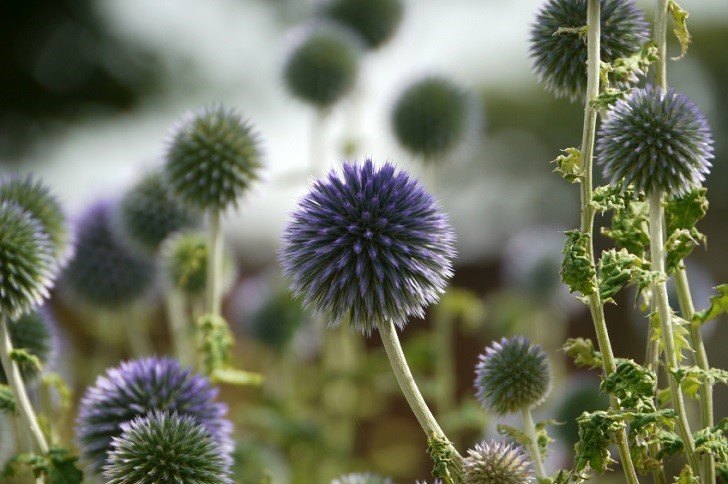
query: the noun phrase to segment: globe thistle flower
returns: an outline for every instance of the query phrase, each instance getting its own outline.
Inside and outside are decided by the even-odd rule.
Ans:
[[[164,482],[175,483],[208,483],[213,484],[232,483],[230,470],[232,459],[228,450],[224,449],[205,426],[199,424],[192,416],[158,411],[154,411],[146,417],[139,416],[130,422],[121,425],[122,432],[120,436],[113,438],[112,446],[103,472],[106,484],[155,484]]]
[[[600,129],[597,147],[597,160],[607,177],[614,183],[621,183],[625,186],[632,184],[637,189],[648,193],[658,190],[674,195],[679,195],[700,184],[711,167],[710,161],[713,157],[713,140],[707,120],[699,108],[683,94],[671,88],[665,91],[652,86],[641,89],[635,89],[625,98],[618,101],[609,112]]]
[[[46,186],[32,176],[25,177],[8,177],[0,182],[0,202],[11,202],[16,204],[38,221],[42,230],[46,233],[52,246],[54,259],[60,267],[66,263],[72,252],[71,238],[65,215],[58,200],[54,197]]]
[[[425,159],[442,155],[451,150],[464,135],[468,116],[468,103],[467,96],[461,88],[447,78],[436,76],[430,76],[416,82],[404,91],[396,102],[391,117],[392,128],[400,144],[413,154],[422,155]]]
[[[37,358],[43,366],[47,366],[53,359],[56,347],[56,336],[53,323],[46,310],[40,309],[23,315],[19,319],[7,321],[8,329],[13,348],[26,350],[29,354]],[[38,374],[38,369],[34,366],[27,364],[21,364],[20,368],[23,379],[27,382],[33,380]],[[7,384],[7,378],[4,370],[0,364],[0,384]]]
[[[332,171],[325,177],[315,182],[311,191],[300,202],[285,230],[281,259],[285,274],[292,279],[292,288],[296,296],[303,297],[304,305],[328,320],[331,327],[336,327],[345,315],[350,315],[352,326],[363,334],[369,334],[378,324],[390,321],[402,329],[410,316],[422,317],[425,307],[438,299],[452,273],[454,235],[446,216],[440,212],[437,202],[418,182],[388,162],[377,169],[369,158],[362,164],[345,163],[341,174]]]
[[[112,227],[112,209],[108,203],[101,202],[91,207],[78,224],[76,238],[76,255],[69,263],[64,273],[63,282],[70,295],[94,307],[111,309],[130,304],[143,297],[154,281],[156,269],[153,259],[134,251],[120,241]]]
[[[250,322],[250,331],[256,339],[280,354],[285,349],[297,330],[308,318],[300,303],[292,297],[288,291],[277,291],[266,300],[252,315]]]
[[[532,345],[526,337],[503,338],[485,349],[485,353],[480,355],[476,370],[475,385],[478,399],[485,408],[502,415],[537,406],[544,400],[550,391],[552,380],[551,369],[545,352],[538,345]]]
[[[122,432],[121,425],[140,416],[146,416],[153,410],[176,412],[183,416],[188,416],[206,428],[227,453],[232,449],[232,424],[225,418],[227,406],[216,401],[217,389],[211,386],[207,379],[187,368],[182,368],[178,361],[167,358],[144,358],[123,363],[98,378],[93,386],[88,389],[81,401],[77,421],[76,434],[83,456],[99,472],[111,447],[113,437],[119,436]]]
[[[559,28],[579,28],[587,25],[587,0],[548,0],[539,12],[531,30],[530,43],[530,54],[533,68],[540,82],[559,97],[575,99],[583,97],[586,91],[587,77],[586,67],[587,55],[587,45],[577,33],[569,33],[554,35]],[[601,61],[610,63],[616,59],[634,54],[649,38],[648,24],[645,20],[643,12],[637,8],[633,0],[601,0],[600,18],[601,22],[600,49]]]
[[[53,245],[39,222],[15,203],[4,201],[0,203],[0,276],[0,314],[10,319],[16,319],[36,306],[46,297],[55,277],[53,270],[55,266]]]
[[[534,482],[534,475],[529,459],[519,446],[497,442],[482,442],[475,445],[474,449],[469,449],[463,469],[464,473],[465,484],[525,484]]]
[[[166,176],[173,194],[193,209],[220,211],[232,206],[236,206],[239,199],[259,177],[259,173],[262,163],[257,139],[250,124],[243,120],[238,112],[221,105],[187,113],[173,129],[166,153]]]
[[[355,38],[346,30],[329,25],[315,27],[290,54],[284,67],[283,78],[286,86],[293,96],[321,110],[327,109],[340,100],[353,89],[359,68],[360,48]]]
[[[204,292],[207,282],[207,266],[209,257],[208,238],[205,234],[198,232],[184,232],[173,235],[162,244],[161,250],[163,270],[172,286],[188,295],[199,295]],[[234,264],[229,253],[223,253],[223,268],[222,283],[224,288],[232,284],[234,277]]]
[[[153,172],[143,178],[125,194],[119,204],[118,215],[121,235],[126,237],[131,244],[143,251],[150,253],[156,253],[162,243],[169,235],[184,229],[192,228],[200,224],[200,215],[181,204],[173,197],[162,172]]]
[[[376,49],[388,41],[394,34],[402,21],[404,8],[401,0],[330,0],[323,7],[323,14],[330,19],[354,31],[365,43],[367,48]]]
[[[337,478],[331,481],[331,484],[392,484],[392,479],[387,477],[383,477],[373,473],[366,472],[364,473],[352,473],[340,476]]]

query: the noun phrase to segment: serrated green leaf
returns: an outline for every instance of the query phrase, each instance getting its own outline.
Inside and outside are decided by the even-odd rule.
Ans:
[[[630,199],[635,195],[630,191],[624,192],[621,187],[613,185],[606,185],[604,186],[599,186],[594,189],[590,204],[596,212],[603,214],[608,211],[619,210],[623,210],[627,204],[626,200]]]
[[[0,412],[4,412],[14,414],[17,412],[17,407],[12,389],[8,385],[4,384],[0,384]]]
[[[673,31],[681,46],[681,54],[678,56],[673,58],[673,60],[679,60],[685,56],[692,39],[687,27],[687,20],[689,17],[689,13],[680,7],[675,0],[670,0],[668,4],[668,10],[671,14],[673,19]]]
[[[643,367],[632,360],[622,360],[613,373],[604,378],[600,387],[602,391],[617,398],[621,408],[627,410],[634,410],[642,412],[655,412],[654,397],[657,386],[657,378],[655,373]]]
[[[641,49],[630,56],[618,58],[612,62],[610,72],[614,81],[618,83],[637,82],[637,76],[644,76],[647,72],[650,65],[660,59],[657,46],[654,42],[646,42]]]
[[[607,411],[598,411],[593,413],[584,412],[577,420],[579,431],[579,440],[575,447],[575,471],[582,471],[588,466],[600,474],[605,473],[611,463],[615,462],[611,457],[609,448],[614,442],[614,433],[627,427],[625,423],[612,417]]]
[[[698,477],[694,476],[691,465],[685,465],[679,475],[675,477],[674,484],[699,484],[699,480]]]
[[[690,229],[677,229],[671,234],[665,244],[666,254],[666,270],[668,274],[672,274],[679,266],[681,261],[690,254],[695,246],[705,242],[705,236],[693,227]]]
[[[608,109],[618,101],[626,96],[630,92],[628,91],[609,87],[605,87],[596,97],[590,100],[589,105],[591,108],[599,111]]]
[[[725,435],[728,430],[728,416],[713,427],[700,430],[694,434],[695,446],[696,453],[702,455],[711,455],[715,462],[716,468],[722,473],[728,472],[728,437]]]
[[[590,244],[591,239],[589,234],[583,233],[578,230],[565,231],[566,240],[563,252],[564,257],[562,262],[561,275],[562,281],[568,286],[571,292],[577,291],[586,296],[590,295],[595,293],[597,289],[595,280],[596,270],[590,258]]]
[[[593,342],[589,339],[581,338],[568,338],[562,349],[566,354],[566,355],[573,359],[576,366],[584,368],[594,369],[603,367],[602,354],[594,348]]]
[[[630,282],[632,278],[633,268],[642,266],[642,260],[638,257],[629,253],[624,249],[618,250],[612,249],[603,252],[599,260],[597,271],[597,275],[600,295],[603,303],[611,301],[613,297],[622,287]]]
[[[444,438],[436,436],[430,436],[428,439],[428,446],[427,451],[433,462],[433,466],[432,475],[437,479],[441,479],[446,484],[451,484],[454,482],[450,473],[450,469],[454,466],[450,442]]]
[[[671,369],[671,372],[680,383],[684,393],[692,398],[698,399],[698,391],[703,383],[707,383],[711,385],[718,383],[728,384],[728,370],[717,368],[710,368],[706,370],[700,368],[696,366],[685,366],[675,369]]]
[[[617,248],[625,248],[628,252],[640,257],[644,257],[645,250],[649,245],[648,220],[648,204],[642,200],[635,200],[627,202],[624,209],[615,210],[612,216],[611,227],[602,227],[601,233],[613,240]]]
[[[530,447],[531,440],[527,433],[519,428],[503,424],[497,424],[497,430],[500,435],[506,436],[513,440],[526,449]]]
[[[9,355],[11,359],[15,361],[19,366],[24,367],[31,367],[37,369],[39,372],[42,368],[42,364],[39,358],[35,355],[31,353],[25,348],[16,348],[11,350]]]
[[[709,205],[707,198],[707,189],[702,187],[697,187],[680,196],[668,199],[665,203],[665,216],[667,231],[668,234],[680,229],[691,229],[706,215]]]
[[[673,314],[672,316],[673,332],[673,337],[676,356],[679,362],[682,360],[682,350],[691,350],[689,339],[689,331],[687,327],[690,323],[679,317]],[[651,336],[651,341],[659,341],[659,349],[664,352],[664,342],[661,336],[662,330],[658,312],[653,312],[648,316]]]
[[[235,369],[229,362],[229,352],[234,342],[233,337],[226,320],[220,316],[207,314],[200,317],[197,323],[198,350],[202,372],[216,382],[237,385],[259,385],[262,381],[262,376],[257,374]]]
[[[728,284],[723,284],[716,287],[718,294],[714,296],[710,297],[710,306],[704,310],[695,313],[693,320],[693,323],[697,325],[701,325],[719,316],[724,313],[728,313]]]
[[[560,155],[555,159],[550,162],[556,164],[556,168],[552,171],[560,173],[563,178],[572,183],[578,183],[583,173],[583,166],[581,153],[579,149],[574,147],[570,147],[560,151],[565,154]]]

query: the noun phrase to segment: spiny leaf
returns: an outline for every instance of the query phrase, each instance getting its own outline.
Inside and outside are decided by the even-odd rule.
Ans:
[[[590,252],[589,245],[591,240],[589,234],[580,232],[578,229],[565,232],[566,240],[563,252],[564,256],[561,271],[561,277],[563,282],[568,285],[571,292],[577,291],[586,296],[590,295],[595,293],[597,289],[595,279],[596,271],[590,257]]]
[[[705,236],[693,227],[690,229],[677,229],[671,234],[665,244],[666,254],[666,270],[668,274],[672,273],[678,268],[681,261],[690,254],[695,246],[705,242]]]
[[[609,449],[614,440],[614,433],[625,428],[625,424],[609,415],[605,410],[591,413],[585,412],[577,419],[579,430],[579,440],[575,447],[575,470],[582,471],[588,466],[602,475],[613,462]]]
[[[718,294],[714,296],[710,297],[710,306],[702,311],[696,312],[693,319],[693,323],[697,325],[701,325],[711,320],[716,318],[722,314],[728,312],[728,284],[723,284],[716,287]]]
[[[709,205],[707,198],[707,189],[702,187],[695,188],[680,196],[668,199],[665,204],[665,215],[667,231],[668,234],[680,229],[690,229],[696,226],[697,222],[706,215]]]
[[[239,385],[259,385],[262,381],[262,376],[233,368],[229,361],[229,351],[234,341],[227,322],[223,317],[207,314],[200,317],[197,323],[198,351],[200,358],[201,369],[204,374],[210,376],[215,382]]]
[[[24,367],[31,367],[37,369],[39,372],[42,368],[42,364],[39,358],[35,355],[31,353],[25,348],[17,348],[10,351],[10,358],[15,361],[16,361],[19,366]]]
[[[593,342],[589,339],[581,338],[568,338],[564,345],[563,350],[567,356],[573,359],[576,366],[584,368],[594,369],[603,367],[602,354],[594,348]]]
[[[519,444],[525,449],[529,448],[531,440],[527,433],[519,428],[504,424],[498,424],[497,429],[498,433],[508,437]]]
[[[695,433],[695,452],[701,455],[709,454],[714,458],[716,469],[723,473],[728,471],[728,439],[725,434],[728,429],[728,416],[714,426],[715,427],[703,429]]]
[[[427,451],[433,461],[433,466],[432,475],[437,479],[442,479],[445,484],[451,484],[454,482],[450,473],[450,468],[453,467],[452,455],[450,442],[443,437],[433,435],[428,438],[428,447]]]
[[[603,252],[598,264],[597,275],[601,299],[603,303],[613,301],[612,297],[625,285],[631,283],[637,283],[640,292],[656,282],[661,276],[659,272],[649,270],[642,267],[649,267],[649,263],[624,249],[617,250],[613,249]]]
[[[602,391],[617,398],[621,408],[625,409],[650,412],[655,410],[653,398],[657,387],[657,378],[655,373],[643,367],[632,360],[622,360],[614,372],[603,379],[601,386]]]
[[[588,25],[584,25],[577,27],[559,27],[552,35],[556,36],[565,35],[575,35],[579,37],[582,41],[586,41],[588,30]]]
[[[614,185],[606,185],[604,186],[599,186],[594,189],[590,204],[595,210],[601,214],[611,210],[623,210],[626,205],[626,201],[633,197],[632,191],[624,192],[621,187]]]
[[[641,49],[630,56],[618,58],[612,62],[610,72],[614,81],[620,83],[633,82],[637,82],[637,76],[646,74],[650,65],[660,59],[659,56],[657,46],[654,42],[646,42]]]
[[[5,384],[0,384],[0,412],[4,412],[8,413],[15,414],[17,410],[15,399],[11,387]]]
[[[682,58],[687,54],[688,46],[691,43],[692,39],[687,27],[687,20],[689,16],[688,12],[680,7],[675,0],[670,0],[668,4],[668,11],[672,14],[673,20],[673,31],[681,46],[681,54],[678,56],[673,58],[673,60],[678,60]]]
[[[699,484],[699,480],[698,477],[694,476],[691,465],[685,465],[679,475],[675,477],[674,484]]]
[[[618,101],[626,96],[630,92],[610,87],[605,87],[596,97],[590,100],[589,104],[591,108],[599,111],[608,109]]]
[[[537,443],[542,456],[546,456],[549,454],[548,449],[549,443],[555,441],[548,436],[547,426],[560,425],[562,424],[552,419],[548,419],[540,422],[535,425],[537,437]],[[524,448],[529,448],[531,444],[531,439],[525,431],[515,427],[503,424],[498,424],[497,429],[498,433],[502,435],[507,436],[519,444]]]
[[[561,174],[563,178],[572,183],[578,183],[583,173],[583,165],[581,153],[579,149],[574,147],[570,147],[560,151],[565,154],[559,156],[550,162],[556,164],[556,167],[553,171]]]
[[[675,351],[678,361],[682,360],[682,351],[686,349],[692,350],[688,339],[689,331],[686,326],[690,323],[672,313],[673,336]],[[659,341],[659,349],[664,352],[664,342],[661,336],[662,329],[658,312],[653,312],[648,316],[651,333],[651,341]]]
[[[601,233],[613,240],[618,248],[624,248],[629,252],[639,257],[643,257],[645,253],[645,249],[649,244],[648,221],[648,204],[642,200],[634,200],[627,203],[624,209],[615,210],[613,213],[611,227],[602,227]]]
[[[696,366],[690,366],[688,367],[682,367],[675,369],[671,369],[671,372],[680,383],[684,393],[692,398],[698,399],[698,391],[703,383],[707,383],[711,385],[718,383],[728,384],[728,370],[716,368],[710,368],[706,370],[700,368]]]

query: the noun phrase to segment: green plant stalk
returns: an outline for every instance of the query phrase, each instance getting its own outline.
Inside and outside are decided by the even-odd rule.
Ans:
[[[185,365],[192,363],[191,358],[194,354],[194,349],[191,343],[190,326],[187,313],[187,308],[185,295],[179,290],[175,288],[170,288],[166,295],[167,316],[169,325],[169,330],[173,349],[173,353],[180,362]]]
[[[680,384],[671,370],[677,369],[679,364],[674,342],[672,315],[665,280],[655,283],[655,298],[661,326],[661,337],[664,347],[663,351],[670,389],[674,408],[677,415],[677,425],[683,444],[685,455],[695,474],[700,475],[699,461],[695,453],[695,445],[689,425]],[[663,232],[664,210],[662,203],[663,194],[661,190],[654,190],[649,196],[650,244],[651,269],[665,274],[665,254]]]
[[[452,459],[451,470],[457,478],[457,482],[462,481],[462,471],[464,460],[457,450],[446,436],[428,407],[413,377],[403,352],[394,323],[390,322],[378,326],[380,336],[386,353],[399,386],[418,421],[428,438],[435,437],[449,442]]]
[[[588,234],[590,239],[589,252],[591,263],[595,265],[593,242],[594,209],[591,204],[593,192],[593,155],[595,140],[596,124],[598,112],[590,106],[590,101],[599,95],[600,57],[600,37],[601,33],[599,0],[588,0],[587,15],[588,30],[587,35],[587,49],[588,53],[587,68],[588,79],[584,113],[584,120],[581,151],[583,167],[581,183],[581,218],[580,229],[582,233]],[[588,304],[596,332],[599,349],[603,356],[604,370],[607,376],[615,371],[616,366],[604,314],[601,298],[597,290],[588,297]],[[629,449],[626,430],[620,430],[615,435],[624,473],[628,483],[634,484],[639,482]],[[618,402],[612,396],[611,401],[612,408],[618,408]]]
[[[221,289],[222,269],[222,248],[221,212],[213,209],[210,213],[210,224],[208,262],[207,266],[206,309],[207,313],[217,316],[221,315],[222,295]]]
[[[30,433],[33,442],[34,450],[40,454],[44,455],[48,453],[49,446],[45,436],[39,424],[37,417],[30,401],[28,395],[18,364],[11,357],[13,348],[6,319],[0,316],[0,359],[7,378],[8,384],[11,388],[14,396],[19,413],[24,425]]]
[[[530,408],[526,407],[521,409],[521,413],[524,429],[529,437],[530,451],[533,460],[537,479],[544,479],[548,477],[545,471],[543,460],[539,447],[536,429],[532,416]]]
[[[659,350],[659,340],[653,340],[653,330],[651,324],[648,328],[648,337],[645,364],[646,368],[658,376],[660,351]],[[653,480],[655,484],[667,484],[667,477],[663,466],[652,471]],[[658,442],[651,442],[648,448],[650,457],[655,458],[659,452],[660,446]],[[654,312],[654,300],[650,304],[650,312]],[[657,398],[657,386],[654,397]]]

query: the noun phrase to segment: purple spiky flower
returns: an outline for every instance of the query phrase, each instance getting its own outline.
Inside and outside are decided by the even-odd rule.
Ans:
[[[713,139],[709,125],[701,109],[685,95],[671,88],[665,91],[652,85],[642,89],[635,89],[625,98],[617,102],[609,112],[600,129],[597,147],[597,159],[607,177],[614,183],[621,183],[625,186],[632,184],[638,189],[649,193],[655,190],[661,190],[673,195],[679,195],[700,184],[709,172],[713,156]]]
[[[453,230],[434,197],[427,193],[418,181],[388,162],[377,168],[369,158],[363,163],[345,163],[340,174],[334,171],[315,182],[312,189],[300,202],[285,230],[281,259],[285,274],[292,279],[292,289],[297,296],[303,297],[304,305],[319,315],[328,318],[330,327],[336,327],[345,316],[350,315],[352,327],[367,335],[379,324],[389,320],[402,329],[410,316],[422,317],[425,307],[438,299],[452,273],[452,261],[455,255]]]
[[[218,392],[207,379],[188,368],[183,368],[178,361],[168,358],[143,358],[122,363],[97,379],[94,385],[87,390],[81,402],[76,429],[76,436],[84,458],[99,472],[102,468],[113,439],[121,434],[123,424],[141,416],[146,416],[154,410],[176,412],[181,416],[191,416],[201,425],[205,426],[224,449],[231,450],[233,445],[231,440],[232,424],[226,419],[227,405],[216,401]]]

